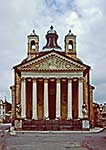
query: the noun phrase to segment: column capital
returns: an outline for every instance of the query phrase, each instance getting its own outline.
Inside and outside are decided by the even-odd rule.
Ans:
[[[48,79],[46,77],[44,80],[44,83],[48,83]]]
[[[21,80],[21,81],[25,81],[26,78],[22,77]]]
[[[72,83],[72,78],[69,78],[68,81],[68,83]]]
[[[57,78],[56,81],[56,83],[60,83],[60,78]]]
[[[82,78],[81,76],[79,79],[80,82],[83,82],[84,80],[83,76]]]

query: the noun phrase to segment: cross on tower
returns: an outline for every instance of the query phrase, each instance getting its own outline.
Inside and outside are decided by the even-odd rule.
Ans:
[[[53,30],[53,26],[51,25],[50,29]]]

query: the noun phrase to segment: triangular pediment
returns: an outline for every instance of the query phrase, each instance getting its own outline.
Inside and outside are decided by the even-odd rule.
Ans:
[[[79,62],[75,61],[70,58],[68,58],[60,54],[54,53],[56,52],[51,52],[53,53],[50,53],[46,55],[36,58],[36,57],[30,61],[23,64],[19,66],[18,67],[19,70],[26,71],[82,71],[86,69],[86,68],[83,64],[77,63]]]

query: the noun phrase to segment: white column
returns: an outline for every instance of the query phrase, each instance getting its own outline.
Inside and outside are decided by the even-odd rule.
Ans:
[[[26,82],[25,78],[22,78],[21,83],[21,116],[22,118],[26,118]]]
[[[70,78],[68,81],[68,104],[67,108],[68,106],[67,118],[68,120],[72,119],[72,80]]]
[[[47,119],[48,119],[48,80],[46,78],[44,81],[44,118]]]
[[[78,92],[78,116],[79,118],[83,118],[82,110],[83,100],[83,83],[82,79],[79,79],[79,83]]]
[[[60,93],[61,95],[60,89],[61,91],[60,84],[60,79],[57,79],[56,84],[56,119],[57,119],[61,118],[60,111],[61,113],[60,109],[61,111],[61,105],[60,107],[61,103],[61,100],[60,95],[61,97]]]
[[[32,119],[38,120],[37,119],[37,83],[36,79],[33,79],[33,100],[32,111],[33,115],[32,113]]]

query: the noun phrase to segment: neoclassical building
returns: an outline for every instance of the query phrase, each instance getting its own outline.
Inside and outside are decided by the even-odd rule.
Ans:
[[[76,44],[76,37],[71,31],[65,36],[64,41],[64,50],[59,46],[57,42],[58,36],[57,32],[53,29],[52,25],[46,35],[47,42],[45,46],[39,51],[39,36],[33,31],[28,37],[27,58],[22,61],[19,65],[14,66],[14,84],[11,88],[12,92],[13,105],[12,110],[12,118],[16,119],[19,118],[23,120],[36,120],[36,122],[40,120],[48,120],[48,122],[52,120],[58,120],[62,121],[71,120],[82,120],[85,118],[92,121],[93,111],[92,103],[93,99],[93,86],[90,85],[90,66],[86,65],[77,57]]]

